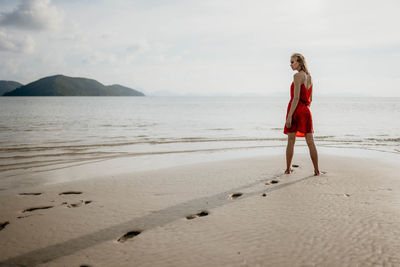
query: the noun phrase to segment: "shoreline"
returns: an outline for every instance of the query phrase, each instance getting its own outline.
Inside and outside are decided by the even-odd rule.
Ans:
[[[142,172],[167,169],[175,167],[183,167],[197,164],[218,162],[229,160],[248,159],[269,156],[285,156],[285,146],[277,146],[276,147],[245,149],[235,149],[218,152],[184,153],[180,152],[171,154],[153,155],[138,157],[124,157],[87,161],[82,163],[66,164],[50,169],[36,170],[32,172],[28,169],[22,172],[19,170],[15,171],[3,172],[0,182],[0,195],[7,190],[20,190],[26,188],[33,188],[37,186],[91,179],[95,179],[125,174]],[[331,156],[358,158],[374,159],[384,163],[396,164],[400,159],[400,153],[350,147],[341,147],[317,145],[320,160],[326,155]],[[299,138],[295,148],[295,155],[308,155],[308,149],[304,140]],[[284,157],[281,163],[282,168],[285,168],[285,160]]]
[[[135,264],[139,266],[225,266],[292,266],[313,265],[336,266],[400,264],[398,253],[400,245],[396,238],[400,233],[400,182],[395,164],[367,158],[345,157],[320,153],[320,164],[327,175],[313,176],[312,164],[308,154],[295,154],[293,164],[299,165],[293,174],[283,175],[284,155],[260,156],[248,158],[199,163],[92,179],[78,180],[56,184],[40,185],[34,188],[0,192],[2,207],[0,222],[9,222],[0,232],[0,243],[4,249],[0,259],[0,265],[22,264],[43,266],[68,265],[113,266]],[[20,193],[42,193],[39,195],[20,195]]]

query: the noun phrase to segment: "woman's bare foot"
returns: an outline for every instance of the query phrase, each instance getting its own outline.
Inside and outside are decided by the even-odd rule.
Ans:
[[[285,174],[289,174],[292,173],[293,169],[286,169],[285,172]]]
[[[324,174],[327,172],[323,171],[315,170],[314,172],[314,176],[319,176]]]

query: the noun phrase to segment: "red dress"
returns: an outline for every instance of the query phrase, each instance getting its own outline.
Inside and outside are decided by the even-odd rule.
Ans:
[[[304,137],[306,133],[313,133],[313,128],[311,110],[310,112],[309,106],[311,102],[312,84],[308,91],[303,83],[300,88],[300,94],[298,103],[296,109],[293,114],[292,119],[292,124],[290,128],[286,128],[286,123],[285,121],[284,133],[286,134],[295,132],[297,137]],[[289,102],[287,110],[286,119],[290,110],[292,101],[294,96],[294,82],[292,82],[290,92],[291,98]]]

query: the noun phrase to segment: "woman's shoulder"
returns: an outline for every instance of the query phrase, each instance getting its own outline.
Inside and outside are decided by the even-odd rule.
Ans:
[[[294,82],[302,84],[305,81],[306,77],[304,74],[305,73],[298,72],[294,74],[293,79]]]
[[[294,77],[301,77],[302,78],[311,77],[311,76],[303,71],[300,71],[296,73],[295,72]]]
[[[308,80],[312,81],[312,79],[311,75],[304,73],[306,72],[301,71],[296,73],[295,73],[293,77],[294,77],[294,80],[302,83],[307,80],[310,79]]]
[[[304,75],[302,73],[298,72],[293,75],[294,80],[299,80],[304,78]]]

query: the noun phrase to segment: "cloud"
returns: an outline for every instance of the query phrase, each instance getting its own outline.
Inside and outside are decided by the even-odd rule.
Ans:
[[[114,54],[95,50],[88,50],[90,51],[86,51],[85,56],[82,57],[81,63],[92,65],[103,64],[111,65],[116,63],[118,61],[117,60]]]
[[[137,58],[137,57],[150,51],[151,49],[150,45],[149,44],[146,40],[138,40],[140,41],[133,42],[127,47],[123,57],[124,57],[124,62],[128,64],[130,64],[134,62]]]
[[[62,21],[63,17],[60,11],[55,7],[50,5],[51,0],[22,0],[15,10],[8,12],[3,12],[0,16],[0,25],[7,26],[11,26],[17,28],[31,30],[38,30],[57,29],[60,25]]]
[[[150,47],[147,41],[145,40],[141,40],[136,42],[128,46],[127,51],[128,52],[134,54],[143,52],[148,51]]]
[[[19,52],[26,53],[31,53],[33,52],[35,47],[35,43],[31,36],[23,36],[25,37],[17,36],[13,35],[3,31],[0,31],[0,51],[5,51],[19,53]]]

